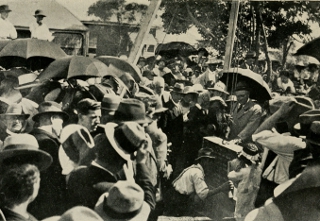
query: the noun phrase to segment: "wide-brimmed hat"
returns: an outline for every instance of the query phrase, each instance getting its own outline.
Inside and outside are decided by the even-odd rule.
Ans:
[[[47,115],[51,115],[56,114],[62,116],[64,122],[68,121],[69,117],[69,115],[63,111],[62,110],[62,106],[59,104],[53,101],[45,101],[40,104],[38,109],[38,113],[32,117],[33,121],[37,122],[38,121],[40,116]]]
[[[182,94],[184,89],[184,84],[182,83],[175,83],[173,87],[170,88],[170,91],[174,91],[173,92]]]
[[[141,144],[147,140],[146,135],[144,130],[138,123],[134,122],[125,122],[119,125],[118,125],[114,123],[107,123],[104,128],[105,128],[105,132],[106,136],[114,150],[125,160],[129,160],[132,153],[133,153],[140,148]]]
[[[88,129],[78,124],[71,124],[64,127],[61,132],[60,140],[62,147],[69,159],[76,163],[78,163],[85,159],[88,153],[88,150],[94,147],[94,141]]]
[[[237,102],[237,97],[235,95],[231,95],[227,98],[226,102]]]
[[[46,17],[46,16],[42,10],[36,10],[34,16],[35,18],[37,16]]]
[[[192,86],[185,86],[183,92],[184,95],[191,94],[199,95],[198,94],[198,92],[194,90],[194,87]]]
[[[306,66],[303,61],[299,60],[301,61],[298,61],[295,65],[295,66],[302,67],[306,67]]]
[[[140,221],[147,220],[150,212],[150,207],[144,200],[144,192],[142,188],[134,182],[128,181],[118,181],[109,191],[109,192],[102,195],[99,199],[96,205],[94,210],[106,221],[116,221],[120,220],[135,221]]]
[[[44,170],[50,166],[52,162],[52,158],[50,154],[46,152],[39,149],[38,143],[35,137],[29,134],[16,134],[7,137],[4,141],[3,147],[0,153],[0,160],[1,164],[21,163],[22,164],[27,163],[36,165],[40,171]]]
[[[299,124],[298,122],[295,126],[294,124],[294,129],[301,135],[307,135],[310,131],[310,127],[312,123],[312,122],[316,121],[320,121],[320,111],[319,109],[315,109],[313,110],[307,111],[299,116]]]
[[[141,101],[137,99],[129,98],[125,99],[123,99],[120,103],[117,110],[115,112],[114,117],[114,121],[116,122],[120,122],[133,121],[140,124],[150,123],[152,120],[146,116],[146,109],[145,104]]]
[[[223,82],[219,81],[215,83],[213,87],[209,87],[208,90],[212,90],[222,92],[228,95],[229,94],[226,90],[226,86]]]
[[[202,148],[198,151],[198,155],[196,159],[194,160],[198,160],[202,158],[209,158],[214,159],[216,158],[214,154],[212,149],[210,148]]]
[[[103,219],[93,210],[87,207],[81,206],[77,206],[70,209],[65,212],[60,216],[55,216],[44,219],[41,221],[81,221],[79,220],[88,221],[103,221]]]
[[[155,99],[155,108],[153,112],[153,114],[161,113],[169,109],[164,107],[163,106],[161,99]]]
[[[259,148],[255,145],[257,144],[251,143],[245,143],[247,144],[243,145],[243,148],[239,155],[245,157],[245,158],[253,163],[257,163],[255,162],[259,161]]]
[[[1,5],[0,8],[0,13],[5,12],[10,12],[13,10],[9,9],[9,6],[7,5]]]
[[[227,105],[225,101],[219,96],[214,96],[210,98],[210,103],[213,102],[220,102],[221,105],[227,107]]]
[[[204,89],[202,85],[200,84],[195,84],[192,86],[194,90],[198,93],[200,93],[204,91]]]
[[[113,114],[117,110],[119,105],[121,101],[121,97],[115,94],[105,94],[101,102],[101,109],[104,110],[112,112],[110,113]]]
[[[7,116],[19,116],[24,117],[25,120],[29,118],[30,115],[23,112],[23,108],[21,104],[14,103],[10,105],[9,105],[6,112],[2,114],[0,114],[0,118],[5,118]]]

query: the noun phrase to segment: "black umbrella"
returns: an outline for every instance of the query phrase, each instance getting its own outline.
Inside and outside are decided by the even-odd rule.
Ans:
[[[226,84],[228,89],[228,91],[230,91],[234,90],[237,82],[244,81],[249,85],[251,89],[251,93],[250,97],[260,102],[263,102],[271,99],[271,92],[269,87],[267,83],[263,80],[262,76],[256,73],[255,73],[248,69],[234,68],[230,68],[229,70],[224,72],[222,77],[220,80]]]
[[[307,43],[297,50],[297,52],[293,55],[297,56],[302,55],[306,55],[311,56],[315,58],[319,61],[320,61],[320,38],[317,38]]]
[[[160,55],[165,57],[168,59],[174,58],[175,57],[179,55],[184,56],[182,57],[187,57],[193,54],[197,54],[198,50],[196,49],[191,45],[185,42],[168,42],[170,43],[160,44],[157,46],[155,53],[156,55]]]

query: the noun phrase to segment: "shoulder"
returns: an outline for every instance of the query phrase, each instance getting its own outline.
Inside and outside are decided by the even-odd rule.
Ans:
[[[254,102],[254,101],[250,99],[248,102],[248,104],[249,108],[253,110],[254,111],[262,112],[260,111],[262,111],[262,107],[258,104]]]

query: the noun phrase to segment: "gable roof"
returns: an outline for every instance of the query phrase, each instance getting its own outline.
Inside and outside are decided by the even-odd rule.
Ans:
[[[88,30],[75,15],[74,15],[66,8],[54,0],[7,0],[6,2],[9,6],[12,11],[9,15],[8,19],[9,19],[14,26],[22,28],[28,28],[31,23],[35,22],[34,14],[35,10],[40,9],[48,16],[44,19],[44,23],[48,26],[49,29],[62,30],[71,30],[86,31]]]

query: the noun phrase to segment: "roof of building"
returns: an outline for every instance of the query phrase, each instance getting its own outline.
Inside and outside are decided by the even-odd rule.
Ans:
[[[31,23],[35,21],[34,14],[36,9],[40,9],[48,16],[44,19],[44,23],[48,26],[49,29],[62,30],[69,30],[86,31],[88,30],[86,26],[84,26],[80,20],[66,8],[54,0],[7,0],[6,3],[12,11],[9,15],[8,19],[17,27],[24,28],[28,28]]]

